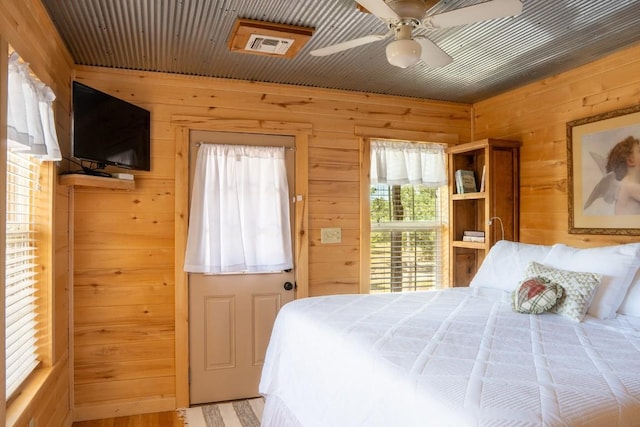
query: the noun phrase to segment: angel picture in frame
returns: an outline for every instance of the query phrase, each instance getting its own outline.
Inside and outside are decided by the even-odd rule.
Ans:
[[[590,192],[583,208],[586,214],[595,201],[601,199],[612,207],[614,215],[640,215],[640,138],[629,135],[610,149],[606,158],[595,151],[588,151],[598,167],[602,177]]]
[[[591,234],[640,234],[640,106],[575,121],[567,124],[568,139],[569,199],[569,232]]]

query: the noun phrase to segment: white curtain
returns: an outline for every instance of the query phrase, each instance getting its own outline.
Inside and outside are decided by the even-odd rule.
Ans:
[[[285,270],[293,267],[292,259],[288,188],[283,147],[263,147],[202,143],[198,151],[192,193],[187,246],[184,269],[188,272],[203,273],[259,272]]]
[[[8,112],[7,116],[8,148],[14,151],[28,153],[43,160],[61,160],[62,156],[59,147],[55,126],[53,111],[53,102],[56,96],[51,89],[31,74],[27,63],[22,62],[18,54],[14,51],[9,58],[8,81]]]
[[[402,185],[408,184],[415,185],[422,185],[430,187],[439,187],[447,184],[447,180],[445,156],[445,150],[442,145],[433,143],[402,142],[383,140],[371,140],[371,157],[370,180],[371,184]]]

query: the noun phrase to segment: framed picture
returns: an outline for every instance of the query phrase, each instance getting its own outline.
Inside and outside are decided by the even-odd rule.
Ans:
[[[569,234],[601,234],[640,235],[640,105],[573,121],[567,123],[567,147],[569,222]]]

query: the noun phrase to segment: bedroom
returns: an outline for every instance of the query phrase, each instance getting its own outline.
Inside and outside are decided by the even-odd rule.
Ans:
[[[567,233],[566,122],[638,104],[639,65],[640,49],[635,45],[589,64],[470,105],[250,83],[89,67],[76,67],[53,27],[39,1],[1,3],[0,30],[3,42],[11,44],[29,62],[35,73],[53,87],[60,101],[57,112],[60,143],[67,151],[71,140],[68,122],[60,119],[69,115],[71,77],[146,106],[154,112],[154,171],[137,178],[137,188],[133,193],[110,192],[107,200],[101,190],[79,189],[74,193],[75,212],[68,212],[69,188],[57,187],[55,283],[54,375],[33,401],[25,403],[26,411],[18,426],[31,418],[60,420],[60,426],[74,418],[107,417],[117,413],[170,410],[185,403],[184,356],[175,351],[186,337],[175,332],[176,304],[174,297],[175,203],[175,143],[170,120],[172,116],[246,120],[237,122],[238,129],[264,120],[312,123],[314,131],[309,140],[308,229],[309,242],[308,293],[312,295],[358,292],[359,275],[359,163],[358,140],[354,135],[354,123],[366,129],[392,129],[436,133],[446,142],[457,143],[489,137],[522,140],[520,187],[520,241],[541,244],[560,242],[581,247],[633,242],[634,236],[576,235]],[[136,271],[135,303],[123,303],[121,297],[99,288],[96,292],[86,288],[103,273],[117,269],[133,268],[141,264],[145,267]],[[69,338],[65,323],[84,315],[87,324],[75,324],[73,336],[88,361],[75,373],[76,383],[70,386]],[[338,224],[344,230],[340,253],[319,244],[319,229]],[[108,316],[112,312],[136,326],[141,336],[132,336],[120,331],[107,338],[100,330],[118,331],[120,325]],[[75,281],[74,298],[81,311],[71,314],[66,284]],[[66,242],[68,216],[75,217],[75,242]],[[109,377],[97,369],[104,364],[121,368]],[[67,270],[70,258],[74,259],[75,277]],[[75,407],[60,409],[73,395]],[[133,210],[141,218],[137,223],[126,215]],[[209,109],[209,98],[215,97],[217,108]],[[126,237],[137,232],[134,246]],[[388,138],[402,133],[389,132]]]

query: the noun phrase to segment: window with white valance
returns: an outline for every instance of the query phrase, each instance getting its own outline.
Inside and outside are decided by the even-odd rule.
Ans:
[[[370,279],[370,292],[396,292],[431,289],[439,286],[442,275],[443,230],[444,208],[443,197],[447,181],[445,147],[440,144],[382,140],[370,140]]]
[[[5,222],[5,361],[6,395],[8,399],[19,392],[21,387],[43,360],[43,356],[49,349],[44,331],[49,328],[47,316],[42,314],[47,312],[51,266],[42,266],[43,259],[51,259],[50,254],[43,251],[52,249],[50,212],[53,198],[53,187],[49,179],[53,165],[42,160],[61,160],[61,154],[58,145],[52,108],[55,97],[52,90],[32,75],[27,64],[15,52],[10,54],[7,73],[7,132],[5,190],[6,197]]]
[[[192,191],[186,254],[184,270],[188,272],[199,273],[225,273],[281,271],[293,267],[292,256],[288,184],[285,164],[284,147],[267,147],[224,144],[201,144],[198,150]]]

